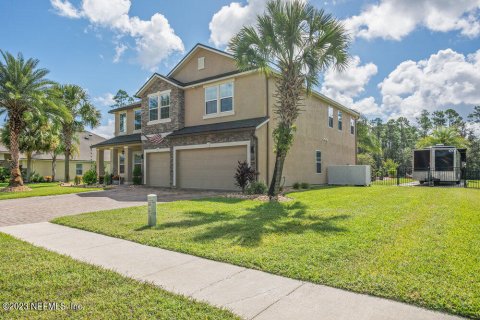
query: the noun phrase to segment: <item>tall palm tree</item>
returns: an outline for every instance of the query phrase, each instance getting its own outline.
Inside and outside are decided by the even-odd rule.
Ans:
[[[348,51],[349,37],[343,25],[333,17],[303,1],[297,0],[290,2],[275,0],[268,3],[264,14],[257,17],[256,27],[243,27],[239,33],[230,40],[229,46],[233,53],[239,69],[244,70],[256,68],[268,76],[272,74],[276,81],[275,104],[275,113],[278,119],[278,123],[273,133],[274,137],[276,158],[273,176],[269,188],[269,194],[271,198],[279,193],[284,161],[293,141],[295,126],[305,94],[310,94],[312,87],[319,85],[319,73],[331,67],[341,70],[347,66],[349,58]]]
[[[8,146],[10,151],[12,160],[9,187],[13,189],[24,186],[19,166],[19,138],[25,126],[26,114],[39,115],[46,113],[58,111],[57,107],[51,103],[48,93],[53,83],[45,78],[49,71],[46,69],[38,68],[39,60],[30,58],[26,61],[20,52],[16,57],[9,53],[0,50],[3,61],[0,61],[0,112],[7,113],[10,142]]]
[[[70,181],[69,168],[70,159],[74,150],[74,146],[75,134],[85,130],[85,126],[89,126],[93,128],[100,124],[101,113],[93,105],[89,100],[89,98],[85,90],[77,85],[68,84],[57,86],[56,88],[58,103],[62,104],[68,111],[70,118],[61,120],[61,132],[63,143],[63,148],[65,159],[65,182]]]
[[[431,135],[421,139],[417,143],[417,148],[421,148],[425,147],[434,146],[438,144],[442,144],[446,146],[451,146],[459,148],[465,148],[468,146],[468,142],[460,133],[456,127],[439,127],[433,130]]]

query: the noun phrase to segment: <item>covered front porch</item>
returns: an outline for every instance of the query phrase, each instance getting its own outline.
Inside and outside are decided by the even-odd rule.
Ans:
[[[115,184],[120,183],[129,184],[133,184],[133,175],[135,168],[140,168],[142,178],[143,176],[143,152],[140,134],[133,134],[135,135],[119,136],[105,141],[92,147],[97,149],[96,156],[96,168],[98,177],[103,177],[112,174],[113,178]],[[106,152],[110,152],[111,166],[112,172],[106,172],[106,167],[105,156]]]

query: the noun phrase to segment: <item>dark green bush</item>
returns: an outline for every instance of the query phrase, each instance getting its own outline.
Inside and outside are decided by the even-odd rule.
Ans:
[[[301,188],[304,189],[310,189],[310,184],[305,182],[302,182],[300,185]]]
[[[7,168],[1,167],[0,168],[0,183],[7,182],[9,178],[10,174],[9,170]]]
[[[142,183],[142,171],[140,166],[136,166],[133,171],[133,184],[136,185],[141,185]]]
[[[96,170],[97,169],[93,168],[84,173],[83,178],[83,182],[88,185],[91,185],[96,183],[97,181],[97,175]]]
[[[104,182],[105,185],[110,185],[112,182],[112,175],[107,172],[109,171],[105,171]]]
[[[257,194],[266,194],[267,192],[267,186],[262,182],[252,182],[246,189],[246,193],[250,195]]]
[[[297,190],[300,189],[301,185],[299,182],[295,182],[292,186],[292,188]]]

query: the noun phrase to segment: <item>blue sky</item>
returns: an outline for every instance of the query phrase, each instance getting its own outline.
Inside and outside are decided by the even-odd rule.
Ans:
[[[133,95],[154,71],[166,74],[184,54],[198,42],[224,49],[229,37],[243,25],[252,23],[256,14],[263,11],[265,0],[254,0],[234,2],[226,0],[179,0],[175,1],[145,0],[85,0],[81,1],[53,0],[17,0],[0,2],[0,49],[14,53],[21,52],[27,57],[39,58],[41,66],[51,70],[49,78],[62,83],[75,83],[87,89],[92,100],[103,113],[102,126],[96,131],[105,135],[111,134],[111,118],[108,113],[111,95],[121,88]],[[480,103],[480,43],[479,0],[466,0],[459,4],[455,1],[399,0],[366,1],[314,1],[310,3],[329,12],[344,22],[353,38],[350,52],[353,58],[350,69],[341,74],[328,70],[323,76],[324,81],[319,90],[346,105],[360,111],[370,118],[379,116],[385,118],[403,115],[413,119],[423,107],[431,111],[453,107],[465,116],[472,106]]]

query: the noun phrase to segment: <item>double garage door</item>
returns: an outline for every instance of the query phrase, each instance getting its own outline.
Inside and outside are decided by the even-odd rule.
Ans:
[[[243,146],[219,147],[192,149],[181,149],[176,151],[176,186],[180,188],[211,189],[233,190],[238,188],[234,184],[234,175],[239,161],[245,161],[247,158],[247,148],[244,144]],[[152,173],[152,170],[163,170],[169,174],[169,160],[167,165],[159,165],[155,164],[149,165],[147,174],[150,178],[150,185],[155,186],[168,186],[169,179],[166,178],[165,173]],[[161,161],[166,162],[165,157],[171,156],[168,152],[148,154],[154,156],[147,161],[151,162]]]

